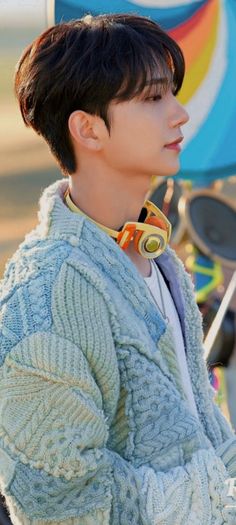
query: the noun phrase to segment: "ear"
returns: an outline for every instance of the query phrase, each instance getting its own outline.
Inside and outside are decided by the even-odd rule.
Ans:
[[[99,121],[99,116],[93,115],[81,110],[77,110],[72,112],[68,120],[68,124],[69,130],[73,138],[77,143],[86,148],[92,150],[96,151],[100,150],[102,146],[101,136],[101,124]]]

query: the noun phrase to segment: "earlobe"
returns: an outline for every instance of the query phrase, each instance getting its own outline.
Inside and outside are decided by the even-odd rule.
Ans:
[[[72,112],[68,120],[68,124],[69,130],[74,140],[81,145],[89,149],[98,150],[100,146],[99,138],[96,132],[95,117],[94,115],[91,115],[81,110],[76,111]]]

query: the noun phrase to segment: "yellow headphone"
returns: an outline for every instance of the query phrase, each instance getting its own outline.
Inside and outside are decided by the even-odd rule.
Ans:
[[[71,199],[68,188],[64,196],[66,203],[71,210],[86,217],[116,240],[120,247],[124,250],[128,247],[131,241],[133,241],[136,251],[145,258],[151,259],[157,257],[163,253],[170,239],[171,233],[171,224],[162,212],[150,201],[146,200],[144,204],[140,215],[145,214],[146,216],[144,222],[126,222],[120,231],[116,231],[98,223],[89,217],[76,206]]]

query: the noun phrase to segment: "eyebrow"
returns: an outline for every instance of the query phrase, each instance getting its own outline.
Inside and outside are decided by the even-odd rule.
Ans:
[[[145,85],[149,85],[161,83],[161,84],[168,83],[169,83],[169,79],[166,77],[162,77],[158,78],[154,78],[149,80],[145,82]]]
[[[160,77],[158,78],[153,78],[149,80],[146,80],[144,86],[144,90],[140,93],[141,92],[136,92],[138,97],[141,99],[146,91],[146,89],[145,91],[146,86],[154,86],[160,84],[163,86],[168,86],[169,84],[173,84],[173,78],[170,82],[170,79],[167,77]]]

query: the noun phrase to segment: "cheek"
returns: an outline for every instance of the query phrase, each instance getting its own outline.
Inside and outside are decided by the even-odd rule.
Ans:
[[[110,152],[114,154],[118,154],[123,151],[124,153],[135,152],[135,156],[137,157],[149,155],[163,145],[163,131],[164,127],[161,113],[159,108],[154,105],[150,105],[149,107],[138,111],[128,109],[124,110],[117,115],[113,122],[111,133]]]

